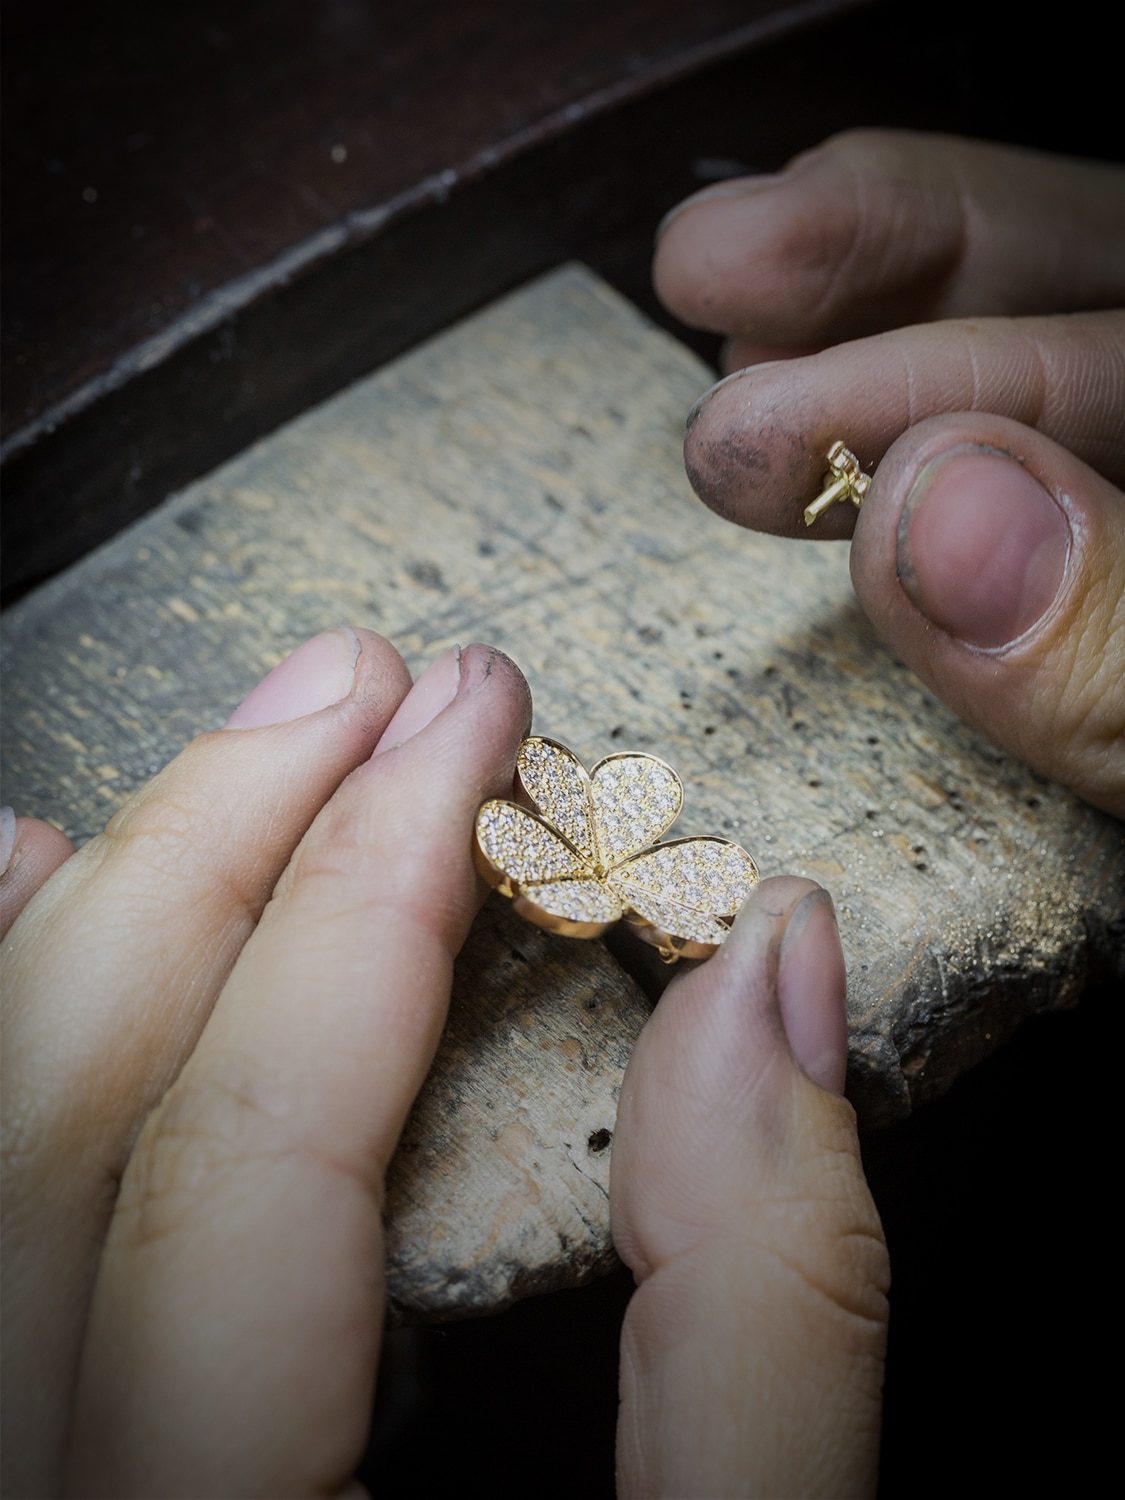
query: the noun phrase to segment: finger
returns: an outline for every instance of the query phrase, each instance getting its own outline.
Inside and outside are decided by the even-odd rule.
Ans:
[[[418,685],[384,739],[406,741],[373,758],[350,777],[309,831],[232,975],[195,1053],[137,1143],[103,1257],[80,1388],[73,1483],[85,1495],[335,1494],[344,1488],[364,1446],[382,1318],[381,1180],[407,1111],[431,1059],[448,1002],[453,961],[481,895],[470,854],[473,820],[481,799],[511,788],[516,751],[530,716],[526,684],[509,660],[481,646],[464,652],[458,681],[454,656],[442,657]],[[431,695],[419,714],[415,696],[428,687]]]
[[[74,846],[62,831],[48,822],[27,818],[17,819],[13,809],[6,807],[0,809],[0,940],[4,937],[27,904],[45,882],[74,853]]]
[[[1119,306],[1125,298],[1125,172],[1116,167],[955,138],[904,132],[863,130],[846,132],[798,158],[781,174],[728,182],[688,199],[665,220],[654,262],[655,289],[673,313],[692,325],[746,337],[761,345],[827,344],[930,319],[1075,311]]]
[[[861,605],[900,655],[950,706],[999,745],[1112,813],[1125,813],[1125,496],[1056,443],[1009,421],[985,416],[960,415],[934,419],[914,427],[891,448],[864,503],[851,553],[852,575]]]
[[[763,882],[741,911],[731,936],[713,959],[669,987],[639,1041],[628,1067],[619,1106],[611,1172],[611,1213],[615,1245],[639,1282],[624,1322],[618,1447],[621,1495],[860,1495],[874,1492],[889,1274],[880,1223],[863,1176],[852,1108],[832,1089],[842,1086],[845,1050],[843,961],[830,899],[810,881],[782,878]]]
[[[131,1140],[190,1052],[223,983],[299,839],[345,775],[366,757],[410,684],[399,655],[377,635],[347,631],[319,636],[295,652],[236,711],[229,730],[200,737],[120,812],[102,835],[69,860],[29,904],[5,943],[4,1166],[5,1460],[14,1493],[34,1493],[53,1484],[81,1330],[99,1246]]]
[[[1125,481],[1125,312],[1038,319],[959,322],[909,328],[827,350],[812,357],[755,367],[727,378],[705,394],[689,418],[684,457],[692,485],[709,506],[741,524],[779,534],[832,540],[850,534],[857,514],[850,504],[835,504],[808,529],[802,510],[817,495],[830,443],[842,438],[870,472],[901,433],[927,418],[950,412],[985,412],[1023,423],[1068,449],[1111,481]]]

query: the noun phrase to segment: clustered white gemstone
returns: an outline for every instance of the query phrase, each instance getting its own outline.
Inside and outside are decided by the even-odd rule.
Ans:
[[[569,848],[547,827],[532,814],[512,803],[501,801],[491,801],[484,804],[478,814],[476,829],[478,842],[484,854],[495,867],[520,884],[548,882],[572,876],[588,877],[591,873]]]
[[[634,914],[659,932],[690,941],[717,945],[722,943],[730,930],[728,924],[673,902],[660,902],[648,895],[635,902],[629,901],[628,905]]]
[[[591,834],[588,795],[589,778],[577,758],[564,748],[542,739],[532,738],[524,741],[519,750],[518,771],[523,785],[542,815],[590,861],[596,858]]]
[[[600,762],[589,775],[569,750],[548,740],[528,739],[520,748],[518,764],[522,785],[539,810],[540,817],[509,801],[489,801],[478,812],[476,831],[480,850],[502,882],[519,886],[521,895],[543,912],[574,923],[607,925],[628,914],[669,937],[710,945],[722,943],[732,918],[759,878],[753,860],[738,846],[710,836],[687,839],[649,848],[677,818],[682,802],[682,786],[674,771],[656,758],[639,753],[614,756]]]
[[[679,814],[682,803],[682,789],[679,779],[671,769],[653,758],[639,755],[628,755],[605,760],[596,767],[592,777],[595,824],[598,845],[607,868],[652,844],[669,828]]]
[[[574,879],[550,883],[524,886],[521,892],[532,902],[555,916],[578,922],[613,923],[624,915],[624,907],[599,881]]]
[[[757,870],[752,860],[740,847],[717,839],[702,837],[666,845],[641,855],[611,873],[608,884],[623,903],[661,929],[700,941],[720,941],[728,927],[717,919],[735,915],[757,881]]]

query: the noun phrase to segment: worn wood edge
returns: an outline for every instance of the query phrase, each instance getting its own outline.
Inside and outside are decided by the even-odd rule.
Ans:
[[[1013,919],[987,934],[973,933],[970,923],[955,924],[906,965],[885,957],[869,978],[870,989],[897,991],[895,1023],[884,1032],[851,1006],[847,1095],[864,1130],[884,1129],[944,1095],[955,1080],[990,1056],[1035,1016],[1075,1007],[1089,991],[1106,984],[1125,985],[1125,881],[1121,877],[1122,826],[1107,817],[1102,836],[1107,872],[1104,904],[1080,908],[1064,891],[1033,890]],[[943,996],[944,1018],[941,1028],[929,1024],[927,999],[936,992]],[[859,956],[849,950],[849,970],[853,973]],[[1109,874],[1116,860],[1119,873],[1115,884]]]

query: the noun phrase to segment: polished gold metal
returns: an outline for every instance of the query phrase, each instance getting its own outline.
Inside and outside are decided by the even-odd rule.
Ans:
[[[838,501],[846,499],[851,501],[858,511],[871,484],[871,476],[862,471],[858,460],[840,439],[832,444],[827,454],[828,470],[821,481],[826,487],[822,492],[804,511],[805,526],[811,526],[820,515]]]
[[[517,760],[519,802],[493,799],[481,804],[474,826],[474,859],[482,874],[526,919],[553,932],[580,938],[598,937],[622,919],[669,962],[710,956],[725,938],[736,913],[759,879],[753,859],[735,843],[711,835],[656,842],[673,825],[682,807],[683,786],[674,770],[659,758],[640,752],[617,753],[600,760],[589,773],[569,749],[553,740],[535,736],[522,742]]]

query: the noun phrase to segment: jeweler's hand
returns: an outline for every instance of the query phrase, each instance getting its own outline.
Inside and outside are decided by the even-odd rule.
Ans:
[[[666,219],[654,266],[657,290],[685,321],[729,334],[731,375],[706,395],[690,417],[685,453],[691,483],[708,505],[742,524],[781,534],[822,539],[854,534],[852,573],[860,603],[902,656],[948,703],[995,741],[1102,807],[1125,816],[1125,498],[1125,314],[1125,269],[1125,170],[953,139],[868,130],[837,136],[775,176],[728,183],[687,200]],[[828,447],[842,438],[875,477],[861,512],[839,503],[807,530],[801,512],[817,493]]]
[[[882,1228],[863,1175],[853,1110],[842,1097],[846,1052],[844,964],[830,898],[808,880],[782,877],[762,882],[740,912],[733,933],[715,956],[669,986],[639,1041],[625,1075],[614,1138],[610,1196],[615,1244],[640,1283],[628,1309],[623,1333],[618,1451],[619,1493],[629,1497],[853,1497],[875,1493],[889,1278]]]
[[[508,659],[479,645],[440,657],[413,688],[398,654],[375,634],[335,631],[307,643],[258,687],[222,732],[201,736],[35,894],[33,888],[68,851],[39,824],[20,820],[4,888],[10,931],[4,949],[4,1494],[223,1497],[357,1494],[350,1478],[365,1442],[383,1322],[381,1185],[385,1167],[438,1039],[448,1001],[452,963],[482,894],[469,854],[473,817],[482,798],[508,792],[530,709],[526,684]]]
[[[443,1025],[453,961],[482,893],[469,856],[472,818],[484,797],[508,792],[530,705],[525,682],[507,658],[480,646],[441,656],[413,688],[398,654],[376,635],[340,630],[306,644],[253,691],[223,731],[198,738],[76,856],[41,823],[6,820],[4,991],[4,1494],[15,1496],[359,1496],[352,1477],[369,1425],[383,1314],[381,1197],[384,1172]],[[637,1046],[623,1093],[613,1166],[612,1208],[616,1240],[640,1282],[624,1332],[621,1478],[625,1494],[860,1494],[874,1482],[885,1314],[886,1255],[842,1088],[845,1052],[843,963],[830,902],[810,881],[779,879],[758,888],[717,958],[673,983]]]

